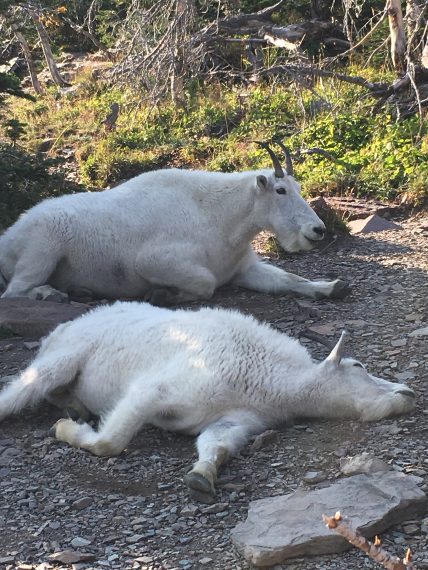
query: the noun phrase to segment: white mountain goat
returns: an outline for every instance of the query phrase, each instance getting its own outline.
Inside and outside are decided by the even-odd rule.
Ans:
[[[34,361],[0,393],[0,420],[30,404],[36,404],[44,398],[61,405],[68,403],[80,412],[86,409],[101,418],[97,431],[88,424],[62,418],[54,425],[54,432],[58,439],[101,456],[120,454],[143,425],[150,424],[168,430],[197,435],[198,460],[185,478],[193,496],[202,501],[212,501],[217,469],[231,455],[237,452],[251,436],[299,416],[330,418],[353,418],[368,421],[408,412],[414,407],[415,394],[407,385],[392,383],[368,374],[362,364],[352,359],[342,358],[343,336],[325,361],[314,362],[307,351],[299,342],[248,316],[225,310],[206,308],[195,311],[161,309],[145,303],[118,302],[113,305],[100,307],[71,322],[60,325],[44,340]]]
[[[312,297],[344,297],[350,290],[344,281],[310,281],[260,261],[250,245],[251,240],[263,229],[274,231],[284,249],[291,252],[310,249],[324,237],[325,225],[300,195],[300,187],[292,175],[292,165],[288,155],[286,175],[273,151],[263,143],[274,161],[274,172],[266,170],[235,173],[222,173],[169,169],[144,173],[110,190],[75,194],[45,200],[28,211],[0,237],[0,286],[4,291],[2,297],[27,296],[44,299],[55,288],[64,293],[96,297],[121,298],[142,298],[161,305],[195,299],[208,299],[219,286],[230,283],[258,291],[279,294],[293,292]]]

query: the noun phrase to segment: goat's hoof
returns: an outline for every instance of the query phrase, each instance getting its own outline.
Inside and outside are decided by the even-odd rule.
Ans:
[[[205,504],[213,504],[217,501],[216,500],[214,496],[208,493],[204,493],[200,491],[190,488],[189,489],[189,494],[192,499],[197,502]]]
[[[147,292],[144,297],[144,301],[146,301],[155,306],[162,307],[166,307],[174,305],[176,303],[178,292],[178,290],[174,288],[158,287],[160,288],[154,288]]]
[[[341,299],[342,299],[351,293],[351,286],[346,282],[342,280],[338,279],[335,283],[333,287],[332,291],[330,294],[330,298]]]
[[[190,494],[192,498],[200,502],[204,503],[211,504],[215,502],[215,491],[210,481],[200,473],[190,471],[184,478],[185,483],[189,489]]]

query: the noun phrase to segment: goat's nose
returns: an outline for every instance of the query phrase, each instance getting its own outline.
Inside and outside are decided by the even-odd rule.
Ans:
[[[314,226],[312,229],[314,233],[321,237],[321,238],[324,237],[325,229],[324,227],[320,226]]]

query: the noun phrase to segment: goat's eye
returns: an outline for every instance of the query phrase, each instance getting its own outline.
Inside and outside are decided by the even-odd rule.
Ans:
[[[276,191],[277,193],[282,195],[286,194],[286,190],[283,188],[278,188]]]
[[[364,367],[361,363],[357,362],[356,362],[352,365],[356,367],[364,368]]]

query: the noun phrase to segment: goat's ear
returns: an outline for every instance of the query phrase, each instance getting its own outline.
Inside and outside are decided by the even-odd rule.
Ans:
[[[268,181],[266,176],[262,175],[258,175],[256,179],[257,185],[260,190],[265,191],[266,191],[268,185]]]
[[[346,331],[343,331],[339,340],[335,346],[330,353],[326,360],[327,361],[331,362],[337,365],[339,365],[341,360],[344,355],[344,352],[345,338],[347,334]]]

